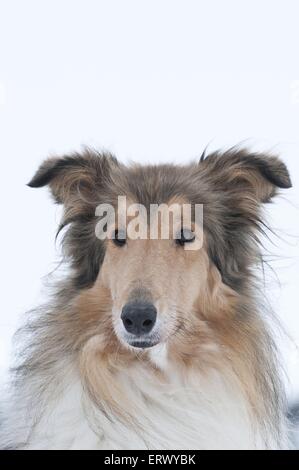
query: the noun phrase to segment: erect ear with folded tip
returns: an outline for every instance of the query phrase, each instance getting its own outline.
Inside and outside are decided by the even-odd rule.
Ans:
[[[104,255],[104,248],[102,242],[95,237],[94,224],[95,208],[111,187],[113,178],[112,173],[117,170],[119,165],[116,159],[108,154],[100,154],[87,150],[81,154],[76,154],[48,159],[41,166],[29,184],[30,187],[37,188],[48,185],[56,202],[64,205],[63,217],[57,233],[69,224],[67,235],[63,240],[67,255],[72,259],[72,265],[74,269],[74,285],[78,288],[84,288],[90,286],[96,280]]]
[[[240,290],[248,276],[251,265],[256,262],[257,244],[259,240],[259,234],[265,233],[266,227],[261,210],[262,203],[270,202],[280,188],[291,188],[291,182],[289,174],[285,165],[278,157],[261,153],[252,153],[246,150],[234,148],[223,153],[215,152],[200,160],[198,171],[200,176],[208,186],[212,202],[206,211],[205,222],[205,229],[208,234],[210,257],[220,273],[225,283],[236,291]]]
[[[82,154],[74,154],[66,156],[50,158],[44,161],[28,185],[33,188],[37,188],[49,185],[53,196],[56,202],[65,204],[72,198],[78,199],[80,197],[87,200],[91,199],[93,194],[96,189],[100,188],[103,183],[109,179],[111,170],[119,165],[116,158],[109,154],[101,154],[86,149]]]
[[[201,167],[205,169],[209,180],[218,188],[229,191],[240,197],[251,197],[257,202],[269,202],[271,198],[275,195],[277,188],[289,188],[292,186],[288,170],[286,166],[278,157],[262,153],[258,153],[250,152],[245,149],[234,148],[223,153],[215,152],[202,159],[200,163]]]

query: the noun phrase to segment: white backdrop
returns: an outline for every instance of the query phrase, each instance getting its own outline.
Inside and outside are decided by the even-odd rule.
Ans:
[[[42,301],[42,277],[54,268],[60,250],[54,246],[54,236],[59,214],[51,202],[46,190],[32,190],[25,186],[44,157],[76,149],[85,144],[111,150],[123,161],[134,160],[145,162],[184,161],[200,155],[204,147],[210,142],[210,149],[232,145],[244,140],[254,149],[279,152],[291,171],[294,187],[267,210],[282,239],[276,239],[271,251],[280,256],[271,263],[281,284],[270,271],[268,281],[268,296],[293,340],[281,344],[290,378],[288,388],[291,399],[299,385],[299,319],[298,304],[299,252],[298,248],[299,226],[299,66],[298,57],[299,35],[299,4],[297,0],[232,1],[152,0],[145,1],[87,0],[0,0],[0,117],[1,199],[1,271],[0,367],[6,368],[9,360],[10,340],[20,314]]]

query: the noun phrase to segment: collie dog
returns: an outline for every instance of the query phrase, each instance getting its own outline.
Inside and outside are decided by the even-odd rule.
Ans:
[[[87,149],[77,154],[50,158],[43,163],[29,184],[32,189],[48,185],[56,202],[63,205],[63,218],[59,228],[64,234],[62,243],[64,256],[69,268],[65,277],[57,283],[54,296],[48,304],[28,314],[25,325],[18,334],[18,360],[11,372],[11,383],[6,401],[2,400],[0,448],[11,449],[276,449],[288,447],[285,401],[279,363],[267,313],[261,302],[257,266],[262,263],[260,239],[266,227],[261,206],[271,201],[278,189],[292,187],[287,168],[276,156],[250,152],[246,149],[233,148],[223,152],[214,152],[186,165],[124,165],[111,155]],[[168,238],[161,236],[163,216],[157,218],[158,237],[147,236],[151,227],[147,218],[152,208],[173,205],[190,208],[191,221],[188,227],[178,225],[184,218],[174,215]],[[126,199],[133,211],[124,213],[119,206],[120,197]],[[118,220],[108,217],[98,207],[113,208]],[[141,227],[144,236],[128,236],[130,223],[137,234]],[[202,217],[195,218],[195,205],[202,207]],[[142,206],[137,223],[132,212]],[[106,236],[98,235],[100,223]]]

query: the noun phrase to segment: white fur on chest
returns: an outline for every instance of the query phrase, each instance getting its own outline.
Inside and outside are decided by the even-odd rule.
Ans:
[[[19,429],[19,434],[30,434],[30,440],[25,448],[38,449],[213,449],[241,449],[264,448],[260,435],[254,435],[243,397],[239,391],[225,383],[216,372],[205,378],[198,374],[192,373],[185,377],[180,376],[178,372],[167,365],[167,380],[163,382],[140,362],[118,375],[125,394],[130,397],[136,423],[124,423],[111,414],[108,419],[105,414],[93,406],[87,398],[78,378],[74,372],[66,375],[67,384],[53,402],[45,403],[46,411],[32,432],[29,428],[31,419],[25,418],[23,408],[23,430]],[[11,410],[13,424],[20,423],[21,410],[16,407]],[[16,427],[11,431],[16,433]],[[163,358],[163,365],[167,364]]]

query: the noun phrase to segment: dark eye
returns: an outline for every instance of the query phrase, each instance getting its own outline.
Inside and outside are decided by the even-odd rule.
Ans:
[[[185,243],[190,243],[194,241],[195,239],[195,235],[191,230],[187,229],[181,229],[181,230],[177,236],[176,239],[176,243],[181,246],[184,246]]]
[[[112,240],[115,245],[121,247],[125,245],[126,243],[126,232],[123,230],[115,230],[113,234],[112,235]]]

